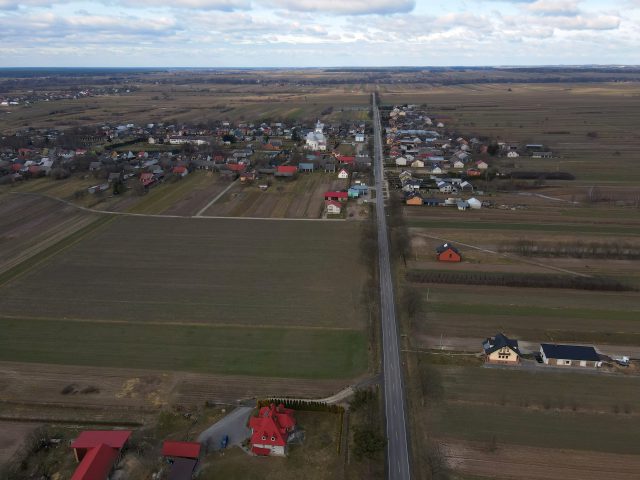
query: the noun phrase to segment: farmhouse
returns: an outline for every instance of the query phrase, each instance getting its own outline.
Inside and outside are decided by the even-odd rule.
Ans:
[[[517,340],[512,340],[500,333],[493,338],[487,338],[483,343],[483,347],[486,357],[485,359],[487,363],[504,364],[511,365],[520,363],[520,353]]]
[[[118,460],[122,449],[133,432],[126,430],[119,430],[117,431],[84,431],[79,436],[71,445],[74,452],[75,457],[79,464],[70,480],[106,480],[115,464]]]
[[[575,367],[581,367],[596,368],[601,366],[600,356],[593,347],[587,346],[567,345],[545,344],[541,344],[540,353],[543,363],[549,365]]]
[[[276,406],[273,404],[261,408],[257,417],[250,418],[249,426],[252,433],[250,441],[251,445],[251,450],[254,454],[264,456],[274,455],[281,456],[286,455],[286,448],[290,435],[295,428],[296,422],[293,416],[293,410],[285,408],[283,404]]]
[[[326,212],[329,214],[339,215],[341,213],[342,205],[340,202],[335,201],[331,200],[326,200],[325,203]]]
[[[162,449],[162,454],[167,460],[171,466],[167,480],[191,480],[199,459],[201,448],[200,443],[190,442],[164,441]]]
[[[436,248],[437,258],[439,261],[446,262],[460,262],[462,259],[461,255],[457,248],[452,245],[448,243],[446,243]]]

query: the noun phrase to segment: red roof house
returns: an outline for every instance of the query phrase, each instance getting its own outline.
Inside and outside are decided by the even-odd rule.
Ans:
[[[244,172],[246,168],[247,167],[243,164],[233,163],[229,163],[228,165],[227,163],[227,168],[232,171],[237,172]]]
[[[338,157],[338,161],[343,164],[347,164],[351,165],[355,164],[355,161],[356,157],[354,156],[343,156],[345,155]]]
[[[172,173],[176,175],[185,176],[188,174],[188,170],[186,166],[180,165],[179,166],[175,166],[172,170]]]
[[[348,199],[348,192],[332,191],[327,191],[329,192],[325,192],[324,196],[325,200],[330,200],[346,202]]]
[[[79,465],[70,480],[106,480],[113,467],[120,455],[120,453],[130,436],[132,432],[127,430],[119,430],[115,431],[84,431],[80,435],[71,445],[74,451],[74,454]]]
[[[341,214],[342,204],[339,202],[331,200],[327,200],[326,202],[325,200],[325,206],[327,213],[332,214]]]
[[[196,442],[165,441],[162,448],[162,455],[166,457],[186,458],[199,459],[201,448],[201,444]]]
[[[281,165],[276,168],[275,176],[288,177],[293,177],[298,171],[298,167],[296,166],[285,165]]]
[[[252,432],[250,443],[253,454],[264,456],[273,455],[285,456],[286,452],[286,448],[289,437],[295,428],[296,422],[293,416],[293,410],[285,408],[283,404],[276,406],[272,403],[270,406],[261,408],[257,417],[251,417],[249,425]]]
[[[151,185],[155,182],[155,178],[153,174],[154,173],[146,172],[142,172],[140,176],[140,180],[142,184],[146,187]]]

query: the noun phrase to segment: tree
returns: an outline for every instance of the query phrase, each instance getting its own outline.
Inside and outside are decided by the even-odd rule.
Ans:
[[[365,458],[369,459],[373,459],[384,450],[387,442],[386,438],[377,430],[369,427],[363,428],[354,427],[354,432],[353,436],[354,442],[354,455],[359,459]]]
[[[402,304],[403,308],[406,314],[410,317],[414,317],[419,314],[423,312],[424,306],[422,296],[417,288],[412,286],[408,286],[403,289]]]

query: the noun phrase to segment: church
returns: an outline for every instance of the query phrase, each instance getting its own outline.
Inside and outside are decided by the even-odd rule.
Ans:
[[[318,120],[314,131],[307,134],[306,141],[306,148],[311,150],[318,151],[326,151],[327,147],[326,137],[323,132],[324,128],[324,124],[323,124]]]

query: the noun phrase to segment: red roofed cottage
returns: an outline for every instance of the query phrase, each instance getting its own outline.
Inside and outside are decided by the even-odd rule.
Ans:
[[[114,465],[118,459],[122,449],[133,432],[126,430],[117,430],[115,431],[84,431],[80,435],[71,445],[74,451],[74,454],[79,465],[70,480],[106,480]]]
[[[274,455],[282,456],[286,455],[286,448],[289,437],[295,428],[296,422],[293,416],[293,410],[285,408],[283,404],[276,406],[272,403],[270,406],[261,408],[257,417],[251,417],[249,425],[252,431],[251,440],[251,449],[254,454],[267,456]]]

